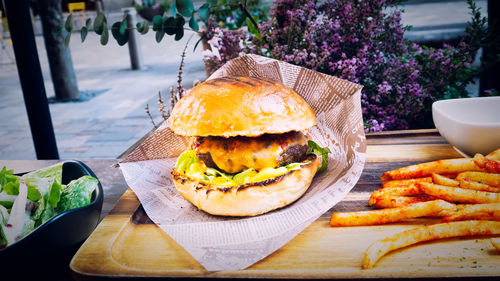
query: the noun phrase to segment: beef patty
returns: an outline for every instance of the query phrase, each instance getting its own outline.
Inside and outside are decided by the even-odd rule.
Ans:
[[[191,147],[197,154],[200,159],[209,167],[215,168],[230,173],[237,173],[246,169],[251,168],[258,170],[268,167],[279,167],[290,163],[302,161],[305,157],[308,149],[306,136],[300,132],[289,132],[284,134],[267,134],[257,137],[247,137],[241,136],[225,138],[223,137],[194,137],[191,141]]]

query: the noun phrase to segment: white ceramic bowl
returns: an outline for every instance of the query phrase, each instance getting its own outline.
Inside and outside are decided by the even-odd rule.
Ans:
[[[500,147],[500,96],[498,97],[486,97],[457,99],[445,100],[434,102],[432,106],[432,111],[434,123],[442,136],[451,144],[463,152],[471,156],[476,153],[487,154]]]

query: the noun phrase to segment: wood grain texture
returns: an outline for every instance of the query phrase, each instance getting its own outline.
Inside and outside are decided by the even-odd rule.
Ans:
[[[491,245],[488,238],[482,237],[449,239],[442,241],[421,244],[396,251],[381,259],[374,269],[362,271],[361,266],[364,252],[371,243],[394,233],[438,221],[429,219],[415,219],[395,224],[364,227],[329,227],[331,212],[365,210],[371,209],[367,204],[370,194],[376,189],[380,188],[380,175],[385,171],[412,164],[440,159],[461,157],[451,146],[443,142],[434,129],[430,131],[392,134],[395,141],[387,141],[386,134],[367,136],[370,144],[370,139],[385,139],[382,141],[372,141],[368,148],[366,165],[359,181],[350,193],[340,202],[282,248],[247,269],[239,271],[230,271],[208,272],[181,247],[149,220],[132,191],[129,188],[119,202],[75,255],[70,265],[77,278],[131,276],[154,277],[158,276],[181,277],[282,278],[343,278],[347,279],[370,278],[480,277],[481,276],[500,276],[500,255]]]

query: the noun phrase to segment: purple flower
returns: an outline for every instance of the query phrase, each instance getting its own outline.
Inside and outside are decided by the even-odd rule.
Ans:
[[[315,70],[364,85],[361,102],[366,131],[376,131],[415,128],[432,126],[431,105],[433,101],[447,97],[464,97],[468,95],[464,87],[472,80],[470,64],[474,59],[479,46],[476,41],[462,42],[456,47],[446,45],[439,49],[426,48],[403,39],[405,28],[401,23],[401,11],[392,7],[396,0],[377,0],[363,1],[341,0],[312,1],[300,0],[276,0],[270,12],[270,21],[258,24],[263,40],[253,37],[242,31],[217,31],[217,23],[209,23],[208,30],[203,33],[209,40],[216,36],[220,58],[213,55],[205,56],[207,65],[211,65],[213,71],[242,52],[259,54]]]

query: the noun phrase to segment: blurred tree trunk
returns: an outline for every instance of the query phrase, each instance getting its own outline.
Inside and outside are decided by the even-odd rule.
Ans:
[[[79,99],[79,92],[71,56],[70,49],[64,45],[64,38],[63,33],[59,34],[54,33],[55,28],[64,24],[64,19],[62,11],[62,0],[39,0],[40,8],[40,15],[42,23],[45,45],[47,53],[55,94],[57,100],[75,100]]]

